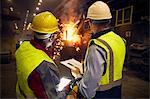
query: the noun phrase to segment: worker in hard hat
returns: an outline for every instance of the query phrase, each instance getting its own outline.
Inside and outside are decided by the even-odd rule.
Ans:
[[[16,89],[18,99],[19,98],[32,98],[51,99],[55,99],[59,97],[59,96],[56,89],[57,86],[56,86],[59,82],[59,76],[58,69],[56,65],[52,59],[50,57],[50,53],[48,49],[50,47],[53,45],[53,41],[56,39],[59,32],[58,23],[55,16],[50,12],[46,11],[47,12],[42,12],[36,15],[33,19],[31,26],[31,30],[33,31],[34,35],[34,39],[30,41],[24,41],[17,50],[15,54],[16,59],[17,71],[17,75],[18,79]]]
[[[111,29],[110,24],[112,16],[110,10],[110,9],[107,4],[101,1],[97,1],[91,5],[88,9],[87,16],[87,18],[89,21],[90,28],[92,32],[92,34],[87,50],[84,62],[84,72],[83,76],[78,74],[80,74],[80,73],[78,69],[75,71],[72,70],[72,73],[75,73],[81,77],[81,80],[77,82],[78,88],[78,92],[86,98],[90,99],[91,98],[99,99],[102,98],[121,98],[121,89],[122,71],[125,57],[126,49],[125,44],[122,38],[118,35]]]

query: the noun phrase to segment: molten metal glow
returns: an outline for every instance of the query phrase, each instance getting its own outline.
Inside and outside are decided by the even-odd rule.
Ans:
[[[75,23],[71,22],[67,24],[64,24],[63,31],[63,39],[66,40],[67,40],[73,43],[80,43],[80,36],[75,32],[77,32],[77,28],[75,27]]]

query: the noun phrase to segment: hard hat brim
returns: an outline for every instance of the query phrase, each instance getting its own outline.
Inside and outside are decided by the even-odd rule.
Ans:
[[[39,33],[48,34],[52,34],[56,32],[60,32],[60,29],[58,28],[54,28],[50,30],[46,30],[42,31],[37,29],[32,28],[32,25],[30,28],[31,30]]]

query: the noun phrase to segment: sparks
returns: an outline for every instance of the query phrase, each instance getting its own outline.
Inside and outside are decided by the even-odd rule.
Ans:
[[[63,39],[69,41],[73,43],[80,43],[80,35],[79,35],[75,32],[77,32],[77,30],[76,24],[78,21],[76,23],[75,23],[71,22],[67,23],[69,24],[64,24],[63,31]]]

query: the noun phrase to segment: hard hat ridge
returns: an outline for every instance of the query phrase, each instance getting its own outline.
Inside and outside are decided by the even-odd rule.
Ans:
[[[32,29],[30,30],[32,30],[39,33],[47,34],[51,34],[57,32],[55,31],[59,31],[57,19],[56,18],[51,12],[45,11],[46,12],[42,12],[38,14],[34,17],[30,28]]]

